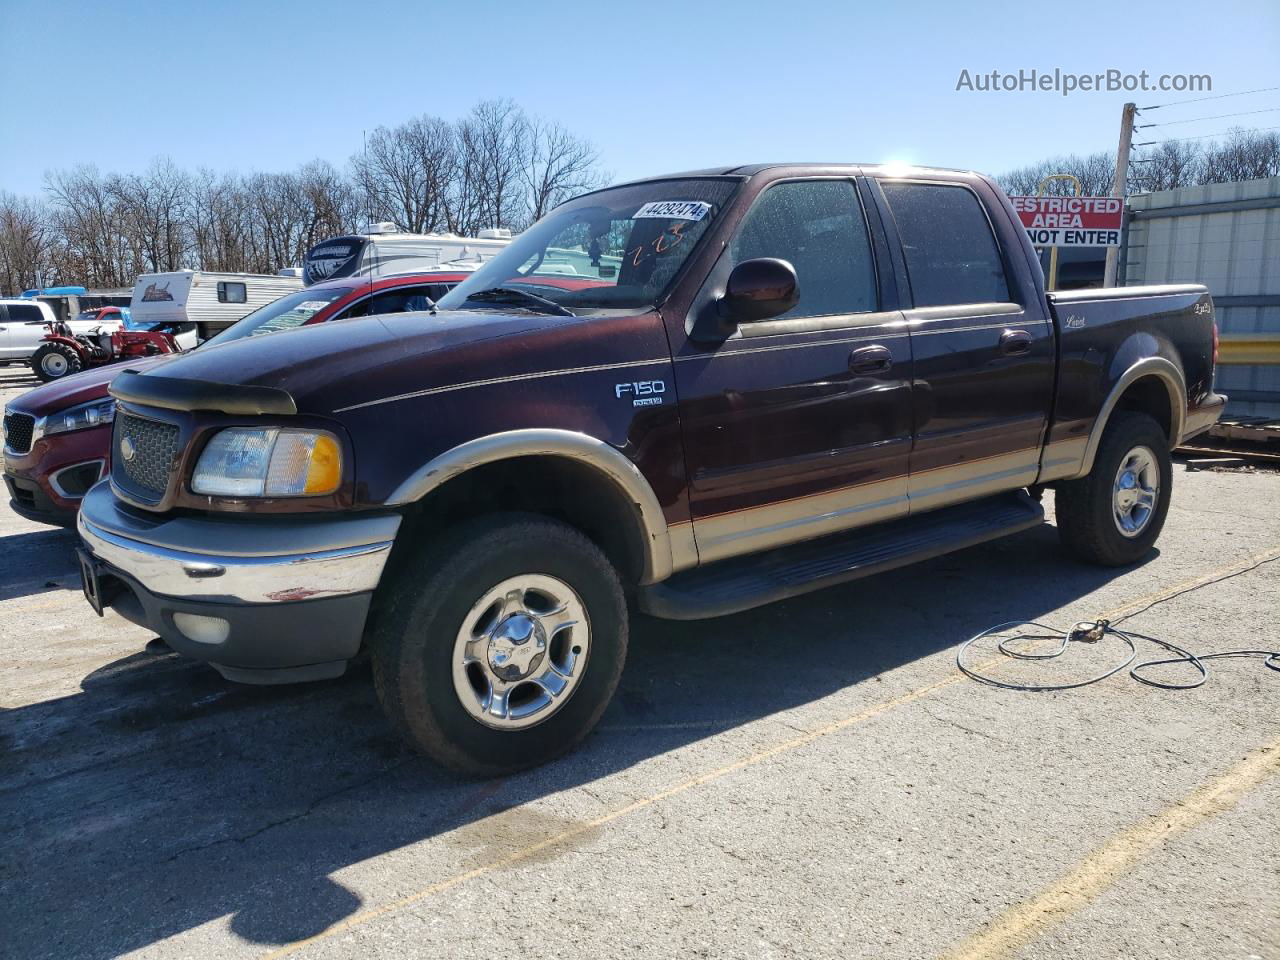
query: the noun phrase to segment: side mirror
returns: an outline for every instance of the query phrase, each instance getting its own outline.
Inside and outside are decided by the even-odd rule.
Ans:
[[[718,305],[722,318],[737,322],[751,322],[765,320],[784,314],[798,303],[800,295],[797,276],[792,265],[785,260],[774,258],[757,258],[741,262],[734,267],[727,280],[725,293],[720,299]]]

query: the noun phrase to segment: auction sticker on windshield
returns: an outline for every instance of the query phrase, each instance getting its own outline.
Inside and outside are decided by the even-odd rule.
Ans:
[[[711,204],[703,201],[657,201],[644,203],[631,219],[657,218],[696,221],[702,220],[711,210]]]

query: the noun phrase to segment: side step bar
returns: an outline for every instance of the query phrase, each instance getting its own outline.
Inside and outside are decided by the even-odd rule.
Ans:
[[[680,573],[665,581],[639,589],[639,608],[650,615],[667,619],[692,620],[731,614],[927,559],[1041,525],[1044,521],[1043,507],[1024,492],[1018,491],[773,550],[765,553],[724,561]]]

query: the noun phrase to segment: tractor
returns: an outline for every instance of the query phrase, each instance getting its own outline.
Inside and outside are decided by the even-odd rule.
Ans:
[[[31,357],[30,364],[36,376],[43,382],[49,382],[89,368],[130,359],[183,351],[177,337],[188,324],[172,323],[157,323],[147,330],[130,330],[123,327],[93,328],[86,334],[76,335],[65,321],[46,324],[48,330],[40,346]],[[101,324],[117,318],[110,313],[120,308],[109,307],[101,309],[95,319]]]

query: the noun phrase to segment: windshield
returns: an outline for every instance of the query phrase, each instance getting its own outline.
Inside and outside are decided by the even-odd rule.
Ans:
[[[309,288],[284,296],[254,311],[208,340],[206,344],[215,345],[246,337],[261,335],[296,327],[305,323],[326,306],[351,293],[354,287],[344,286],[321,289]]]
[[[492,307],[496,304],[540,310],[536,297],[550,302],[544,308],[652,307],[656,304],[739,185],[735,179],[688,179],[649,182],[599,191],[563,204],[515,239],[512,244],[439,301],[439,309]]]

